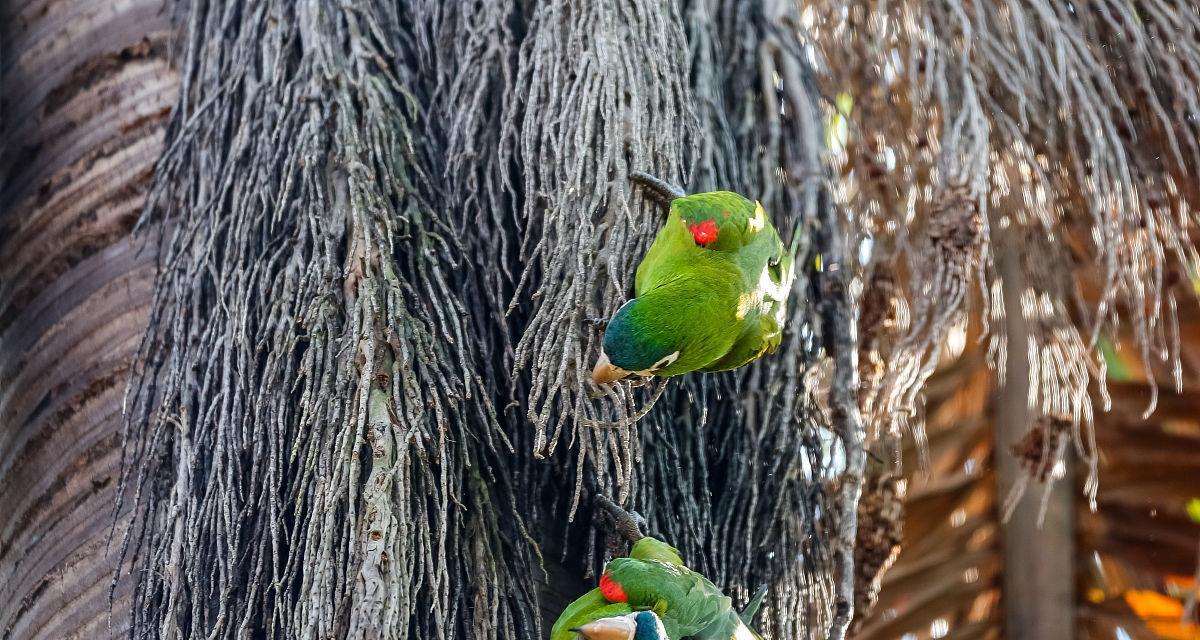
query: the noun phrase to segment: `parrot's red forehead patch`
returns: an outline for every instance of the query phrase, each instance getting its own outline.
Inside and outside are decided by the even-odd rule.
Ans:
[[[599,583],[599,588],[606,599],[610,602],[628,602],[628,597],[621,586],[610,578],[607,572],[602,574]]]
[[[704,246],[717,240],[718,232],[714,218],[711,218],[699,224],[692,223],[688,228],[694,239],[697,245]]]

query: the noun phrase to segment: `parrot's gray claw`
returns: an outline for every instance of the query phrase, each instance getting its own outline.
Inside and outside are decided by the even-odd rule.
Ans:
[[[624,509],[603,494],[595,494],[594,501],[611,519],[613,528],[631,543],[635,543],[644,536],[642,530],[645,525],[645,519],[635,512]]]
[[[632,171],[629,176],[632,181],[641,185],[647,192],[647,196],[665,206],[669,207],[672,201],[686,196],[686,192],[681,188],[644,172],[638,171]]]

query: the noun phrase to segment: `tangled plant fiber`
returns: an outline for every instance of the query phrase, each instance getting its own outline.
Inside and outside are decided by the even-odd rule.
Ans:
[[[644,170],[698,189],[722,187],[758,195],[799,250],[837,266],[845,221],[822,193],[821,115],[794,24],[795,8],[722,2],[358,2],[190,3],[183,46],[181,96],[140,228],[160,245],[160,271],[139,373],[130,389],[123,494],[138,516],[124,548],[137,577],[134,637],[326,636],[375,638],[538,637],[549,590],[539,566],[559,562],[583,576],[611,546],[611,532],[591,526],[589,495],[608,495],[647,514],[648,524],[742,601],[765,582],[772,590],[761,624],[772,637],[825,636],[834,606],[833,574],[820,523],[831,423],[804,383],[832,326],[852,326],[844,280],[819,310],[822,271],[799,283],[790,332],[778,357],[737,375],[698,377],[648,390],[621,385],[600,394],[587,379],[600,334],[589,321],[609,314],[628,296],[632,270],[665,215],[626,182],[629,171]],[[561,545],[564,557],[540,558],[540,546]],[[854,374],[842,368],[843,401]]]
[[[1124,327],[1148,371],[1155,360],[1164,363],[1176,385],[1181,383],[1174,274],[1193,270],[1198,258],[1190,233],[1200,195],[1192,172],[1200,147],[1200,98],[1194,89],[1200,76],[1200,10],[1192,3],[1175,1],[1066,3],[1048,0],[966,3],[955,0],[808,3],[802,20],[822,61],[822,90],[832,104],[839,94],[847,134],[833,146],[840,168],[839,197],[856,216],[855,226],[874,245],[864,268],[906,274],[896,294],[901,310],[912,310],[907,338],[878,341],[875,361],[892,362],[900,370],[928,372],[937,351],[908,349],[914,338],[938,346],[960,321],[971,296],[953,296],[954,305],[943,304],[938,272],[921,266],[928,255],[924,241],[946,189],[964,189],[979,216],[981,251],[959,269],[978,290],[990,328],[993,364],[1000,369],[1009,355],[1030,358],[1030,405],[1036,416],[1065,416],[1071,421],[1076,449],[1090,469],[1086,489],[1093,501],[1097,488],[1090,385],[1104,380],[1098,340]],[[928,375],[904,376],[868,394],[870,434],[892,434],[918,414],[919,391]],[[1029,343],[1009,348],[1002,327],[1005,312],[1020,312],[1030,326]],[[994,259],[997,250],[1023,256],[1013,279],[1005,279]],[[1006,311],[1003,287],[1014,287],[1018,305]],[[936,308],[940,321],[924,322],[921,309]]]
[[[907,424],[918,434],[920,391],[975,296],[993,328],[1015,310],[1030,328],[1028,343],[1009,349],[1003,330],[990,333],[994,366],[1019,353],[1031,360],[1031,407],[1068,421],[1076,450],[1092,461],[1090,386],[1104,374],[1096,343],[1123,318],[1144,361],[1163,360],[1180,380],[1174,282],[1200,262],[1188,233],[1200,195],[1188,168],[1200,160],[1198,10],[1182,0],[1063,2],[630,0],[618,2],[385,0],[189,3],[182,45],[180,97],[141,227],[158,241],[160,272],[139,371],[129,396],[124,495],[138,516],[125,548],[138,574],[133,634],[144,638],[300,634],[357,637],[537,637],[548,592],[539,563],[584,576],[612,548],[610,533],[592,526],[590,496],[604,495],[645,515],[647,524],[740,601],[765,582],[771,589],[761,626],[770,637],[844,637],[856,603],[854,553],[867,439],[896,439]],[[700,191],[726,187],[759,198],[795,250],[802,270],[780,352],[735,374],[695,376],[663,386],[594,388],[587,375],[601,335],[594,325],[627,298],[633,270],[664,215],[626,180],[637,169]],[[1022,239],[1034,248],[1006,279],[994,259]],[[561,556],[539,558],[541,545],[561,547]]]
[[[159,224],[163,254],[139,383],[131,391],[126,453],[133,463],[122,483],[141,515],[130,542],[140,567],[132,632],[145,637],[223,637],[311,633],[326,637],[486,637],[537,633],[531,546],[525,544],[514,492],[501,466],[511,451],[482,378],[461,302],[449,280],[462,255],[452,230],[432,208],[434,163],[419,135],[420,109],[410,91],[414,45],[397,7],[382,3],[196,3],[191,8],[181,94],[143,225]]]

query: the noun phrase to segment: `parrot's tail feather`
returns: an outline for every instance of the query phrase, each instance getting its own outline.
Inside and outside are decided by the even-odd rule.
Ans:
[[[754,618],[757,614],[768,590],[767,586],[763,585],[757,591],[743,610],[739,615],[744,624],[750,625]]]
[[[647,190],[652,198],[665,206],[669,207],[671,202],[675,199],[686,197],[686,192],[681,188],[644,172],[638,171],[632,171],[629,176],[631,180],[640,184]]]

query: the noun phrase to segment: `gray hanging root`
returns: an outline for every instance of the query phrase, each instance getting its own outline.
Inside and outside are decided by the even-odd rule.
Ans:
[[[655,527],[742,600],[764,582],[772,588],[763,627],[778,638],[824,633],[831,597],[818,520],[825,465],[816,427],[825,420],[802,389],[815,351],[800,328],[812,324],[816,309],[798,303],[781,356],[756,368],[741,394],[737,376],[701,377],[658,389],[662,402],[623,386],[597,398],[586,377],[599,335],[583,321],[610,313],[628,293],[626,281],[663,215],[631,190],[626,175],[638,169],[676,181],[698,148],[706,179],[759,196],[786,230],[815,224],[819,115],[799,80],[782,96],[803,119],[776,113],[777,90],[765,82],[742,83],[746,70],[769,77],[757,52],[769,53],[792,79],[799,49],[782,47],[773,17],[738,10],[735,27],[717,37],[736,44],[742,31],[764,34],[761,45],[695,74],[695,91],[707,92],[704,131],[696,126],[680,13],[659,3],[631,2],[629,8],[544,1],[524,12],[502,1],[334,4],[311,0],[299,3],[192,3],[184,42],[181,98],[140,228],[162,244],[162,262],[139,374],[130,390],[122,496],[138,516],[122,550],[138,577],[132,635],[139,637],[230,637],[248,634],[354,637],[532,637],[540,634],[534,539],[576,535],[563,526],[584,490],[640,503]],[[743,175],[728,174],[765,141],[798,183],[780,190],[768,161]],[[762,115],[771,127],[733,130],[722,110],[724,82],[740,119]],[[689,29],[733,10],[730,5],[689,8]],[[694,30],[697,55],[714,56],[720,47]],[[777,452],[769,467],[756,463],[764,447]],[[512,399],[527,411],[496,411]],[[591,529],[588,556],[602,545]]]
[[[520,257],[525,264],[512,309],[523,303],[530,305],[527,320],[521,327],[513,364],[518,373],[527,370],[530,381],[524,405],[535,430],[534,453],[541,458],[553,454],[564,434],[578,454],[575,465],[579,487],[587,465],[595,470],[595,480],[626,497],[636,461],[637,438],[629,418],[642,403],[629,385],[614,385],[598,391],[590,380],[591,365],[598,354],[599,332],[587,330],[586,319],[610,316],[627,296],[634,266],[662,221],[662,210],[642,205],[627,179],[632,170],[642,170],[676,183],[683,171],[688,139],[694,136],[694,117],[690,115],[684,68],[685,41],[671,4],[646,0],[584,3],[549,0],[534,4],[520,53],[515,86],[518,103],[506,116],[505,135],[514,141],[510,157],[523,168],[523,235]],[[625,426],[603,429],[593,425],[614,422]]]
[[[511,451],[482,380],[459,293],[449,280],[464,257],[454,235],[433,209],[430,176],[436,172],[422,136],[419,107],[408,86],[412,35],[392,4],[359,2],[353,7],[320,2],[200,3],[192,5],[182,69],[181,99],[141,227],[159,235],[164,249],[139,381],[130,391],[123,495],[136,506],[139,523],[125,543],[138,573],[132,634],[141,637],[230,637],[250,634],[380,638],[529,637],[538,634],[531,556],[501,459]]]

